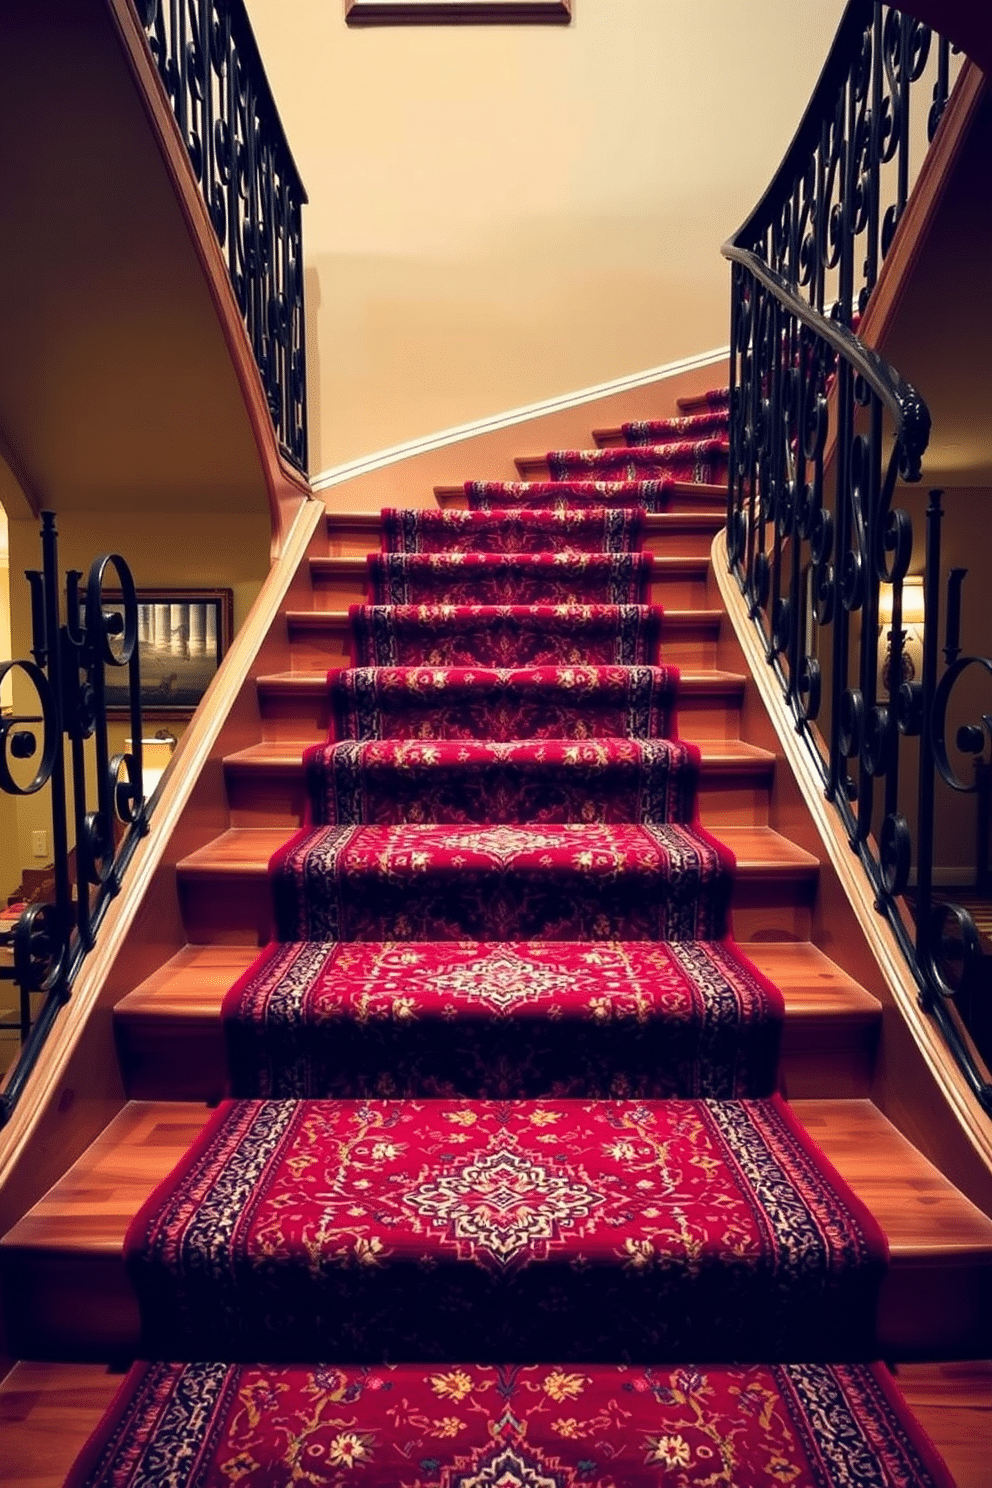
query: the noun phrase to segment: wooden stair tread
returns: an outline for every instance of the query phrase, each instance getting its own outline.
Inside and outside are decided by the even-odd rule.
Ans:
[[[278,740],[255,743],[225,756],[223,760],[225,770],[242,773],[282,773],[302,770],[302,750],[308,746],[307,741]],[[772,752],[738,739],[705,739],[699,741],[702,771],[739,772],[747,775],[756,771],[763,773],[774,764],[775,757]]]
[[[727,500],[727,486],[711,483],[673,481],[668,484],[671,496],[690,496],[695,500],[704,500],[719,504],[725,509]],[[467,507],[467,497],[463,485],[439,485],[434,487],[435,498],[440,508]],[[648,514],[649,523],[655,516],[665,515],[671,517],[683,515],[680,511],[669,511],[662,514]],[[546,456],[530,457],[544,463]]]
[[[723,695],[742,694],[747,679],[743,674],[711,669],[699,672],[680,669],[680,694]],[[317,672],[289,671],[258,675],[256,681],[258,688],[274,692],[307,693],[316,688],[323,692],[327,690],[326,670]],[[347,613],[330,611],[303,611],[293,613],[299,615],[302,623],[311,623],[317,629],[332,629],[334,622],[347,623]],[[667,612],[664,623],[668,624],[674,612]],[[698,612],[679,612],[686,615],[694,615]]]
[[[888,1237],[893,1264],[905,1259],[971,1258],[992,1269],[992,1220],[967,1199],[905,1138],[869,1100],[832,1100],[793,1101],[795,1114],[857,1195],[867,1204]],[[189,1102],[130,1101],[74,1165],[0,1241],[0,1250],[120,1255],[128,1223],[154,1188],[174,1167],[211,1115],[207,1106]]]
[[[254,947],[218,945],[186,945],[123,998],[114,1009],[115,1017],[169,1019],[174,1018],[217,1019],[225,993],[251,964],[259,952]]]
[[[251,964],[257,954],[255,947],[192,945],[183,948],[122,999],[115,1007],[115,1017],[130,1019],[217,1019],[226,991]],[[782,988],[788,1021],[841,1017],[871,1024],[881,1015],[878,1001],[809,942],[783,945],[749,945],[745,951],[751,961]],[[789,974],[776,978],[774,972],[787,969]],[[780,951],[788,953],[780,955],[767,954]]]
[[[120,1385],[122,1374],[108,1365],[41,1361],[18,1362],[0,1385],[0,1459],[5,1465],[9,1488],[61,1488],[75,1456],[95,1428]],[[895,1370],[896,1383],[948,1465],[958,1488],[988,1488],[988,1444],[992,1430],[992,1362],[985,1360],[946,1363],[902,1363]]]
[[[715,511],[666,511],[645,514],[644,530],[647,535],[688,529],[718,532],[725,520],[724,513]],[[375,551],[380,539],[382,526],[381,512],[377,510],[357,511],[328,511],[326,517],[327,533],[368,534],[375,544],[370,551]],[[446,495],[464,494],[462,487],[436,487]],[[713,490],[717,488],[725,499],[725,488],[697,487],[693,483],[693,489]],[[436,511],[436,505],[413,509]]]
[[[745,947],[746,954],[758,969],[784,991],[789,1019],[816,1016],[826,1012],[875,1023],[881,1015],[881,1005],[877,999],[811,942],[752,942]]]
[[[906,1257],[929,1258],[953,1253],[959,1256],[978,1256],[992,1266],[992,1220],[973,1204],[868,1100],[797,1100],[792,1103],[796,1115],[834,1166],[873,1213],[888,1237],[892,1259]]]
[[[271,856],[296,833],[297,827],[232,827],[178,862],[177,870],[181,875],[205,877],[235,873],[264,877]],[[770,828],[763,826],[726,826],[720,828],[720,838],[737,859],[738,875],[767,880],[800,878],[808,880],[817,876],[820,860]]]

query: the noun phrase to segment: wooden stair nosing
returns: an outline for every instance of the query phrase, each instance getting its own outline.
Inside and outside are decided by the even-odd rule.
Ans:
[[[63,1358],[102,1358],[137,1347],[137,1309],[123,1263],[122,1244],[128,1224],[155,1186],[170,1172],[208,1118],[208,1107],[186,1102],[130,1102],[69,1171],[0,1241],[0,1259],[11,1306],[13,1342],[20,1358],[47,1352]],[[879,1305],[879,1346],[884,1358],[983,1357],[989,1346],[988,1306],[992,1295],[992,1222],[951,1185],[867,1100],[805,1100],[792,1103],[797,1115],[844,1178],[868,1206],[888,1236],[891,1258]]]
[[[214,1100],[225,1091],[227,1078],[227,1058],[220,1011],[225,994],[258,955],[256,946],[186,946],[116,1004],[114,1019],[125,1085],[131,1099]],[[763,944],[745,948],[752,961],[782,988],[786,1009],[780,1060],[781,1076],[785,1090],[795,1096],[863,1096],[869,1092],[881,1014],[880,1003],[808,942],[770,948]]]

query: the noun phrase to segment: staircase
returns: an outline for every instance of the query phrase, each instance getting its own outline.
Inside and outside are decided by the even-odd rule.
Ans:
[[[115,1011],[116,1037],[129,1104],[72,1168],[0,1242],[0,1257],[14,1356],[48,1362],[65,1391],[93,1382],[92,1363],[131,1359],[141,1342],[138,1306],[124,1262],[124,1236],[140,1208],[203,1130],[229,1083],[220,1005],[274,931],[269,864],[298,834],[308,800],[302,752],[325,741],[332,717],[326,672],[351,661],[352,623],[348,608],[364,599],[365,554],[379,547],[379,518],[329,512],[325,530],[308,556],[313,608],[284,611],[287,666],[258,679],[259,738],[222,759],[230,818],[228,829],[178,864],[177,888],[188,944],[121,1000]],[[890,1263],[879,1294],[876,1324],[879,1357],[901,1364],[911,1385],[914,1361],[987,1356],[992,1296],[992,1224],[871,1102],[876,1061],[886,1049],[880,1000],[818,947],[825,914],[819,857],[781,830],[788,812],[775,807],[776,755],[748,700],[749,679],[731,666],[735,645],[710,572],[710,544],[724,521],[726,486],[681,477],[668,483],[667,506],[645,517],[643,551],[653,555],[649,602],[662,606],[661,653],[665,664],[679,667],[679,737],[698,745],[698,820],[736,859],[731,908],[734,937],[758,971],[782,991],[785,1007],[778,1078],[794,1115],[875,1219],[889,1242]],[[720,413],[690,399],[668,426],[599,429],[587,479],[639,479],[651,438],[682,444],[686,417],[708,420],[706,459],[719,458]],[[524,482],[560,481],[561,469],[542,454],[517,461]],[[443,511],[466,507],[466,489],[442,487],[434,493]]]

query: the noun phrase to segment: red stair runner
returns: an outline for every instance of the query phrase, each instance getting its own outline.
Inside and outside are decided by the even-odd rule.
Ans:
[[[310,749],[304,755],[310,802],[310,820],[316,824],[464,824],[660,823],[689,820],[694,812],[699,753],[695,746],[661,739],[593,739],[573,741],[552,738],[536,740],[385,740],[343,741]]]
[[[277,936],[284,940],[478,939],[483,940],[575,939],[670,940],[718,939],[725,934],[733,870],[732,854],[704,829],[681,824],[571,823],[544,826],[478,825],[407,825],[304,828],[270,862]]]
[[[660,420],[632,421],[623,423],[621,427],[625,442],[629,446],[656,444],[668,441],[683,441],[695,436],[720,433],[725,434],[728,424],[728,412],[724,407],[696,414]]]
[[[338,670],[328,674],[333,716],[332,737],[339,739],[483,739],[502,741],[537,739],[651,738],[676,737],[675,702],[680,674],[672,667],[572,665],[522,668],[460,667],[361,667]]]
[[[651,565],[638,555],[644,511],[665,509],[672,480],[717,481],[725,471],[726,443],[677,437],[722,424],[724,415],[626,426],[627,438],[670,442],[550,455],[551,483],[468,483],[469,512],[384,512],[382,552],[369,560],[374,603],[351,608],[355,666],[330,673],[331,737],[305,756],[311,819],[270,864],[278,936],[225,998],[224,1017],[234,1092],[133,1222],[125,1244],[150,1356],[217,1362],[137,1366],[76,1469],[71,1488],[349,1482],[428,1488],[568,1488],[577,1484],[832,1488],[950,1488],[948,1475],[882,1369],[848,1362],[870,1356],[886,1243],[876,1224],[773,1092],[783,1000],[726,936],[733,859],[694,819],[698,751],[676,741],[677,672],[656,663],[660,610],[636,602]],[[300,1364],[335,1357],[373,1366]]]
[[[477,664],[499,667],[580,665],[637,665],[656,661],[661,612],[657,607],[635,604],[541,605],[371,605],[351,607],[354,664],[360,666],[452,666]]]
[[[643,537],[643,510],[632,508],[606,508],[602,505],[584,510],[564,508],[553,510],[507,509],[496,514],[480,511],[387,509],[382,512],[382,551],[392,553],[496,552],[501,554],[577,552],[606,553],[637,552]]]
[[[560,550],[552,553],[516,553],[372,554],[369,559],[370,600],[377,605],[576,605],[621,605],[641,603],[651,579],[652,555],[641,553],[586,553]]]
[[[585,479],[618,480],[665,479],[708,484],[726,480],[729,446],[726,440],[710,438],[696,441],[675,441],[646,446],[612,447],[594,450],[564,450],[548,452],[546,457],[552,481]]]
[[[471,512],[484,513],[529,509],[557,514],[605,508],[609,510],[635,508],[649,513],[667,510],[674,476],[661,480],[637,479],[586,479],[544,482],[465,482],[465,490]]]
[[[523,1098],[543,1095],[742,1098],[772,1094],[784,1007],[781,995],[732,944],[698,941],[680,943],[482,942],[304,943],[272,943],[227,995],[223,1008],[233,1092],[243,1097],[365,1096]]]
[[[103,1428],[83,1452],[66,1488],[232,1488],[273,1488],[296,1481],[323,1488],[354,1482],[369,1488],[652,1488],[668,1482],[680,1488],[766,1488],[771,1483],[807,1488],[953,1488],[951,1477],[882,1366],[820,1365],[666,1367],[541,1365],[504,1367],[454,1363],[441,1366],[276,1366],[170,1363],[135,1366],[126,1378]]]
[[[179,1166],[129,1227],[125,1250],[142,1309],[145,1348],[152,1357],[239,1360],[341,1357],[355,1360],[476,1358],[481,1361],[593,1360],[860,1358],[872,1352],[875,1300],[887,1249],[872,1217],[830,1168],[779,1097],[763,1101],[229,1101],[222,1104]]]

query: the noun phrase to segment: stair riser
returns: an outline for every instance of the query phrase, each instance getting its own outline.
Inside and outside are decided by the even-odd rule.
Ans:
[[[205,871],[179,866],[177,877],[181,910],[188,941],[192,944],[264,945],[272,937],[273,927],[270,887],[263,863],[250,869],[235,867]],[[762,869],[751,870],[739,868],[733,891],[732,909],[734,934],[741,943],[754,939],[809,939],[811,925],[811,907],[815,892],[815,875],[807,876],[794,872],[762,877]]]
[[[133,1018],[118,1015],[115,1024],[119,1053],[129,1098],[139,1100],[200,1100],[213,1103],[223,1095],[227,1079],[226,1051],[219,1018],[197,1020]],[[836,1027],[824,1020],[791,1021],[787,1015],[782,1046],[781,1071],[786,1093],[795,1099],[864,1097],[869,1091],[877,1028],[871,1022],[836,1019]]]
[[[709,557],[714,537],[723,525],[723,513],[714,512],[701,521],[698,513],[683,524],[666,518],[664,531],[648,531],[643,544],[643,551],[659,556],[680,556]],[[329,557],[345,557],[354,559],[358,570],[360,583],[366,555],[380,551],[381,532],[378,516],[370,514],[368,524],[360,528],[352,524],[346,529],[335,528],[331,520],[328,524],[325,554]]]
[[[226,768],[226,781],[232,826],[290,826],[303,824],[306,795],[302,766],[283,769],[278,767],[248,768],[233,765]],[[747,777],[721,775],[720,771],[702,771],[699,784],[699,807],[703,824],[710,827],[733,825],[767,825],[770,772],[759,763]]]
[[[40,1252],[8,1249],[3,1260],[11,1326],[13,1357],[105,1360],[132,1356],[139,1347],[139,1328],[137,1306],[121,1256],[84,1257],[70,1251]],[[965,1259],[961,1265],[940,1258],[926,1267],[893,1257],[882,1290],[879,1307],[879,1356],[889,1359],[983,1357],[988,1345],[986,1320],[992,1308],[992,1266]],[[566,1349],[555,1355],[568,1362]]]
[[[323,684],[301,687],[299,694],[260,687],[259,698],[264,742],[297,741],[302,745],[324,742],[327,738],[331,720],[329,700]],[[678,701],[679,737],[691,740],[739,739],[742,688],[731,685],[724,689],[701,692],[685,687]],[[319,653],[294,654],[295,670],[312,673],[348,664],[348,655],[333,657],[324,646]]]

